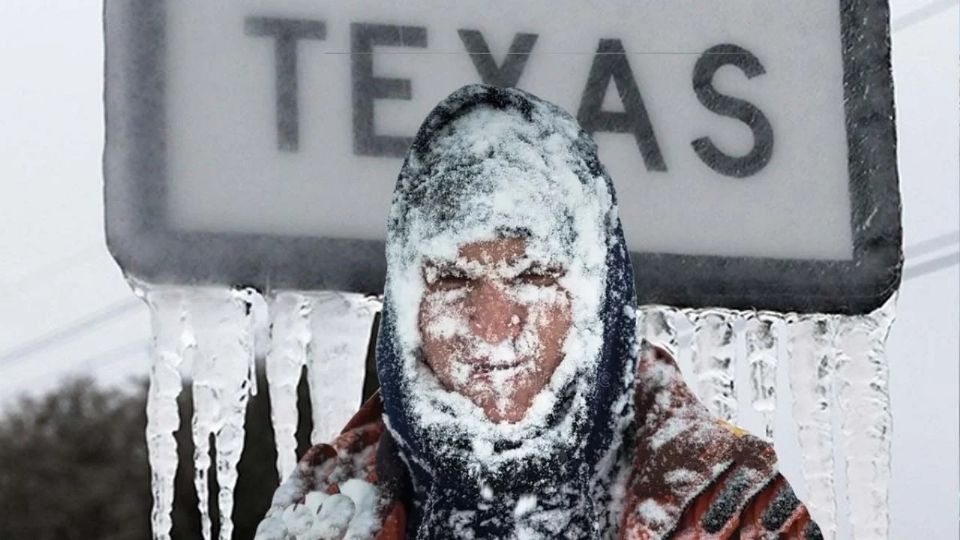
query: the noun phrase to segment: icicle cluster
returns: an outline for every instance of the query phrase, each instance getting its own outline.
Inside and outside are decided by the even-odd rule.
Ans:
[[[231,539],[233,531],[232,513],[238,465],[243,448],[245,415],[249,397],[256,393],[256,338],[258,334],[253,305],[262,298],[252,289],[205,288],[157,286],[131,281],[134,291],[146,301],[152,313],[153,348],[147,409],[147,438],[154,502],[152,517],[153,537],[157,540],[170,540],[174,482],[178,462],[174,433],[180,426],[177,398],[181,392],[184,378],[192,382],[194,413],[191,426],[194,445],[195,484],[204,539],[211,539],[212,529],[209,494],[210,468],[215,465],[219,490],[216,501],[220,516],[219,539]],[[312,440],[317,442],[330,440],[360,405],[367,349],[373,317],[380,308],[380,299],[352,293],[279,291],[270,296],[270,346],[266,361],[272,419],[277,449],[277,467],[281,480],[292,473],[296,463],[297,389],[303,369],[307,367],[314,421]]]
[[[887,364],[883,348],[893,317],[895,298],[873,314],[855,317],[680,309],[649,305],[638,310],[638,331],[647,340],[680,356],[682,331],[689,327],[693,375],[701,399],[717,416],[734,421],[739,408],[736,370],[745,369],[749,383],[748,405],[762,416],[761,433],[771,440],[778,403],[777,375],[780,344],[788,360],[787,370],[806,493],[804,500],[826,539],[837,537],[837,492],[833,474],[839,458],[845,459],[847,484],[841,494],[847,498],[854,539],[887,538],[891,423]],[[150,308],[153,328],[153,348],[147,409],[147,438],[154,502],[152,514],[153,537],[158,540],[170,539],[174,479],[177,467],[175,432],[179,427],[178,399],[184,378],[192,381],[194,404],[195,479],[204,537],[211,538],[209,468],[216,464],[219,487],[220,539],[232,537],[233,494],[244,435],[244,416],[249,396],[255,392],[255,325],[252,305],[258,294],[251,290],[151,286],[131,283]],[[297,387],[306,368],[314,419],[312,442],[329,441],[359,405],[372,320],[380,307],[380,299],[352,293],[279,291],[269,297],[270,333],[266,367],[280,478],[288,477],[296,465]],[[738,354],[737,337],[743,337],[742,354]]]
[[[665,306],[640,306],[638,310],[637,322],[639,334],[652,344],[662,348],[672,355],[676,356],[678,349],[678,339],[675,319],[680,316],[678,310]]]
[[[308,379],[312,408],[313,428],[311,434],[311,443],[329,442],[336,436],[345,423],[359,408],[365,371],[365,364],[373,319],[381,305],[378,299],[362,295],[331,292],[319,292],[310,294],[313,314],[310,323],[312,337],[308,350]],[[334,399],[330,398],[331,386],[334,381],[338,388],[348,391]]]
[[[728,421],[735,421],[738,404],[735,385],[735,356],[733,322],[734,312],[723,310],[714,309],[697,312],[692,319],[693,325],[693,337],[692,348],[694,355],[694,370],[698,384],[699,397],[713,414]]]
[[[152,473],[151,482],[154,502],[151,514],[153,536],[155,540],[169,540],[172,526],[171,512],[173,505],[174,483],[178,460],[176,441],[174,435],[180,426],[177,400],[182,388],[180,366],[186,351],[194,345],[185,320],[186,314],[182,291],[174,289],[156,289],[148,291],[137,287],[136,292],[144,298],[150,308],[153,334],[153,354],[147,403],[147,422],[146,435],[149,461]]]
[[[892,301],[870,316],[843,318],[838,324],[838,352],[836,364],[837,395],[842,419],[841,427],[843,450],[846,457],[847,494],[853,537],[859,539],[887,539],[889,526],[888,503],[890,472],[891,431],[892,423],[889,396],[889,374],[884,345],[894,317]]]
[[[790,384],[793,397],[793,411],[802,458],[802,468],[807,490],[806,505],[818,523],[825,538],[834,538],[837,526],[834,475],[834,446],[832,438],[833,398],[833,384],[835,361],[833,343],[835,335],[835,319],[827,316],[792,316],[788,318],[787,335]]]
[[[310,319],[312,312],[312,305],[308,296],[295,292],[284,292],[276,295],[270,304],[271,320],[271,348],[266,360],[266,375],[268,381],[272,423],[277,451],[277,470],[281,479],[285,479],[293,472],[296,462],[296,432],[298,423],[297,390],[303,369],[307,362],[307,348],[311,339]]]
[[[763,416],[763,436],[769,441],[773,441],[774,431],[774,415],[777,404],[776,388],[777,380],[778,337],[777,333],[779,318],[778,314],[770,312],[761,312],[746,314],[744,334],[745,346],[745,358],[750,374],[751,406]]]
[[[215,289],[196,290],[191,296],[188,309],[196,342],[196,352],[193,363],[192,382],[194,410],[192,432],[194,445],[195,479],[203,535],[205,540],[211,539],[211,523],[208,502],[211,435],[214,445],[220,515],[220,539],[232,539],[233,489],[237,480],[237,469],[244,442],[244,425],[246,406],[250,395],[256,392],[253,335],[254,328],[251,313],[253,292]]]
[[[303,370],[306,366],[311,400],[313,424],[311,439],[312,444],[330,441],[359,406],[365,371],[365,362],[373,318],[381,307],[381,301],[374,297],[348,293],[283,291],[274,294],[270,305],[271,319],[271,348],[266,360],[266,368],[271,404],[271,413],[277,451],[277,469],[281,479],[287,478],[296,465],[297,389]],[[334,383],[339,390],[335,398],[330,395]]]
[[[777,374],[782,351],[786,357],[796,435],[802,454],[801,466],[806,492],[804,501],[826,538],[836,538],[838,529],[837,500],[840,495],[848,501],[853,539],[887,539],[889,523],[888,497],[890,474],[891,424],[888,372],[884,349],[896,302],[896,295],[872,314],[852,317],[817,314],[802,315],[713,309],[683,310],[665,306],[645,306],[639,309],[638,332],[647,340],[679,357],[689,353],[693,372],[688,374],[705,405],[717,416],[734,422],[739,405],[735,380],[738,369],[746,370],[749,383],[749,406],[760,414],[762,435],[772,441],[778,402]],[[841,490],[835,483],[836,464],[842,459],[846,466],[846,484]],[[743,354],[738,354],[736,329],[740,326],[742,320]],[[686,326],[691,330],[689,352],[682,348]]]

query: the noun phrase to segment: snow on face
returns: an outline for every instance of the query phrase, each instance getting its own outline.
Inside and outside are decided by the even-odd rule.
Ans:
[[[573,145],[580,132],[574,120],[535,106],[527,119],[517,111],[478,106],[441,128],[431,142],[426,156],[409,156],[393,204],[387,243],[388,276],[385,295],[392,306],[406,394],[417,424],[439,436],[445,433],[468,434],[475,448],[489,448],[493,442],[506,439],[516,443],[495,458],[509,461],[533,453],[547,453],[558,444],[571,445],[576,414],[582,414],[595,380],[604,330],[600,314],[606,282],[607,223],[614,210],[603,176],[587,173],[587,166]],[[478,294],[509,312],[508,316],[470,321],[472,296]],[[572,400],[569,416],[544,432],[561,390]],[[471,250],[498,245],[507,253],[502,257],[471,257]],[[534,266],[549,279],[526,283],[518,277]],[[457,287],[455,279],[474,280],[474,287]],[[530,406],[514,408],[519,399]]]
[[[420,306],[420,327],[424,360],[446,389],[462,394],[481,407],[488,418],[495,422],[515,422],[521,419],[534,397],[546,384],[562,358],[561,346],[569,330],[571,321],[569,296],[557,282],[564,269],[550,267],[525,255],[525,240],[512,237],[488,242],[477,242],[461,246],[458,258],[451,262],[428,262],[424,269],[427,289]]]

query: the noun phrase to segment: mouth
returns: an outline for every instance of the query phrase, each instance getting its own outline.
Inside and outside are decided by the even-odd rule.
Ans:
[[[494,361],[487,358],[477,358],[466,361],[471,366],[473,375],[483,375],[498,372],[506,371],[518,368],[528,363],[526,359],[517,358],[506,362],[500,361]]]

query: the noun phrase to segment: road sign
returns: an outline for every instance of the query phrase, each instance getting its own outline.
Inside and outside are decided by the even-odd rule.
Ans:
[[[847,0],[797,2],[757,0],[478,1],[411,0],[400,2],[108,0],[105,7],[107,140],[105,158],[107,232],[110,250],[126,272],[150,281],[375,291],[382,288],[385,268],[383,248],[387,210],[401,159],[423,116],[441,99],[461,85],[478,82],[522,88],[568,109],[593,136],[617,188],[626,238],[634,256],[639,301],[690,307],[716,306],[810,312],[863,313],[880,305],[898,286],[901,266],[899,198],[896,167],[887,3]]]

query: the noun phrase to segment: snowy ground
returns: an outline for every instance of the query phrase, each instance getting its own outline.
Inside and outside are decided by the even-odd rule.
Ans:
[[[149,317],[145,306],[134,298],[104,246],[100,162],[103,135],[101,99],[102,62],[101,5],[97,1],[45,2],[10,0],[0,7],[0,25],[12,46],[0,48],[0,65],[13,84],[0,87],[4,126],[0,131],[0,191],[0,329],[0,409],[20,392],[43,392],[69,374],[92,375],[105,384],[126,385],[130,377],[146,376]],[[893,0],[894,58],[907,271],[888,348],[894,420],[891,538],[957,538],[959,456],[958,390],[960,346],[958,311],[960,276],[956,263],[960,218],[958,176],[958,11],[956,2]],[[779,415],[777,444],[786,474],[799,479],[797,445],[789,436],[789,417]],[[954,265],[925,273],[944,257]]]

